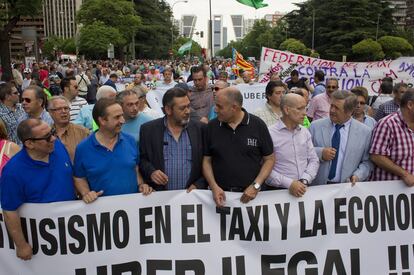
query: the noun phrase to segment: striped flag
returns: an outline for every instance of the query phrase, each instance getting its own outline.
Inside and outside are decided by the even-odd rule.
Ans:
[[[242,69],[245,71],[249,71],[252,77],[253,79],[255,75],[255,70],[254,66],[249,63],[250,62],[245,61],[242,55],[234,48],[232,49],[233,55],[233,60],[238,69]]]

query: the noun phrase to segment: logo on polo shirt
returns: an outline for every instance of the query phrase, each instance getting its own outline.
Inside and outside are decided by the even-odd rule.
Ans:
[[[257,139],[251,138],[247,138],[247,146],[252,146],[257,147]]]

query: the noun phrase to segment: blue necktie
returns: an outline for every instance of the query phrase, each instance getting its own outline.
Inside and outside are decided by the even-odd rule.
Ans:
[[[341,136],[340,133],[340,129],[345,125],[341,124],[336,124],[335,127],[335,131],[332,137],[332,142],[331,140],[332,146],[332,147],[336,149],[336,151],[335,158],[332,160],[330,169],[328,179],[331,180],[334,178],[335,178],[337,165],[339,152],[340,144],[340,140]]]

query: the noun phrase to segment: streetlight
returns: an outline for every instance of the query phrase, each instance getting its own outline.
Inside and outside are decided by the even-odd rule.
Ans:
[[[171,6],[171,25],[172,23],[171,28],[171,51],[173,48],[173,37],[174,23],[173,19],[174,19],[173,13],[173,9],[176,4],[181,3],[188,3],[188,0],[178,0],[174,2]]]
[[[380,18],[380,14],[378,14],[377,17],[376,32],[375,41],[379,40],[378,39],[379,25]]]

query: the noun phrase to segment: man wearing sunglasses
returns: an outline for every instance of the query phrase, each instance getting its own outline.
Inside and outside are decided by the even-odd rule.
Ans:
[[[23,91],[22,98],[22,106],[25,112],[19,119],[19,123],[24,120],[30,118],[39,119],[46,122],[50,127],[53,123],[53,120],[50,115],[45,109],[47,98],[46,100],[46,95],[41,87],[33,85],[31,85]]]
[[[1,205],[8,230],[16,246],[16,256],[24,260],[29,260],[32,256],[32,248],[25,239],[20,222],[19,207],[25,203],[44,203],[73,200],[76,198],[73,182],[71,160],[63,144],[55,138],[55,133],[48,124],[38,119],[28,119],[21,122],[18,127],[17,132],[19,138],[23,144],[23,149],[12,158],[6,165],[3,170],[0,185],[2,189],[1,196]]]
[[[331,94],[338,90],[339,86],[338,80],[334,78],[328,78],[326,84],[326,91],[323,93],[313,97],[312,98],[310,102],[309,107],[307,111],[307,115],[310,121],[329,117],[329,113],[332,101]]]
[[[6,83],[2,83],[4,84],[0,84],[0,117],[5,123],[8,135],[8,139],[20,145],[21,143],[17,136],[17,128],[19,119],[24,113],[24,111],[19,103],[19,94],[16,88],[10,84]]]

